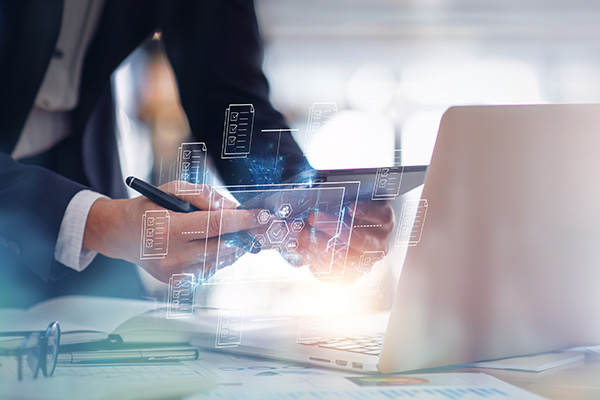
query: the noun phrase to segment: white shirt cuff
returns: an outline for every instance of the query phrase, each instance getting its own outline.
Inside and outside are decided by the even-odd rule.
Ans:
[[[90,264],[97,254],[97,252],[82,249],[83,240],[86,222],[91,207],[96,200],[107,196],[88,190],[82,190],[74,195],[67,207],[62,220],[56,245],[54,255],[56,260],[64,265],[77,271],[82,271]]]

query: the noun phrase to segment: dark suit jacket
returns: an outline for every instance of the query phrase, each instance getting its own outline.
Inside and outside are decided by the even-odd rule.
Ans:
[[[278,135],[259,134],[261,129],[287,127],[284,119],[269,103],[267,82],[262,72],[262,48],[252,0],[107,0],[95,35],[86,53],[81,80],[79,104],[73,113],[73,134],[45,153],[17,163],[9,155],[17,141],[51,58],[61,56],[55,47],[62,18],[62,0],[41,0],[13,1],[0,0],[0,294],[0,304],[27,304],[52,296],[68,293],[90,293],[129,296],[141,295],[141,287],[132,266],[118,265],[100,256],[82,273],[76,273],[54,261],[54,248],[63,214],[72,196],[86,186],[115,198],[125,194],[121,180],[110,100],[110,75],[131,52],[160,28],[167,54],[175,72],[182,102],[195,139],[204,142],[226,184],[278,182],[307,167],[302,154],[290,135],[282,135],[277,170],[274,169]],[[251,156],[245,159],[221,160],[224,111],[232,103],[253,103],[256,112]]]

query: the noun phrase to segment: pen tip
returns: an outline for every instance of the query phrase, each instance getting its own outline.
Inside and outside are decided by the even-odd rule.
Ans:
[[[135,178],[132,176],[130,176],[126,178],[125,182],[127,186],[131,186],[131,184]]]

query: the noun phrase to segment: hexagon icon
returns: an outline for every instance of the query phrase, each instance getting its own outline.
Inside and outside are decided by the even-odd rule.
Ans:
[[[289,252],[295,252],[299,245],[298,239],[292,238],[290,239],[289,239],[285,245],[286,250]]]
[[[261,234],[258,234],[254,236],[254,238],[252,244],[253,247],[262,248],[265,244],[267,239],[266,239],[265,235]]]
[[[305,224],[304,220],[300,218],[297,218],[293,220],[290,227],[293,232],[299,232],[304,228]]]
[[[277,213],[280,218],[287,218],[292,212],[292,208],[291,204],[287,203],[283,203],[279,208]]]
[[[268,238],[271,243],[276,244],[283,243],[283,242],[289,233],[289,229],[286,221],[282,220],[274,220],[271,224],[266,233]]]
[[[267,224],[271,217],[271,214],[269,210],[265,209],[262,209],[257,216],[257,219],[260,224]]]

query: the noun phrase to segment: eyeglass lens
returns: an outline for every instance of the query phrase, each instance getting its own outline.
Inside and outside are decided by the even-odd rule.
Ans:
[[[46,332],[46,343],[45,360],[41,360],[45,362],[43,367],[43,371],[45,376],[52,376],[54,373],[58,356],[58,352],[61,332],[58,323],[54,322],[48,328]]]
[[[60,340],[60,328],[58,322],[52,322],[44,333],[40,332],[33,332],[26,337],[22,342],[20,348],[20,354],[18,358],[18,380],[36,379],[41,369],[43,376],[52,376],[54,373],[58,356],[58,352]]]

